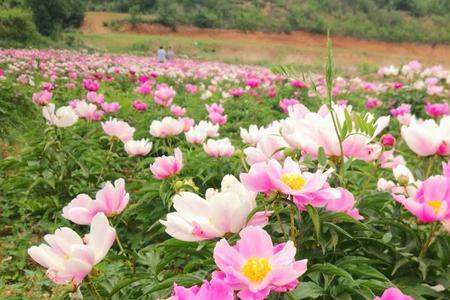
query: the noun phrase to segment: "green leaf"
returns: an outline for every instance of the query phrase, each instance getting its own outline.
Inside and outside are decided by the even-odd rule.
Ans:
[[[319,147],[318,154],[318,161],[321,166],[325,166],[327,162],[327,157],[326,155],[323,147]]]
[[[321,296],[326,295],[326,291],[320,286],[313,282],[301,282],[294,291],[293,291],[289,293],[293,298],[294,299],[298,300],[303,299],[311,299],[309,298],[315,299]]]
[[[354,275],[358,275],[368,279],[372,278],[373,279],[377,279],[389,282],[389,280],[386,276],[370,265],[360,263],[358,264],[345,264],[341,265],[341,267],[350,273]]]
[[[338,267],[335,265],[328,263],[325,263],[321,264],[316,264],[311,267],[308,268],[308,273],[319,272],[329,274],[336,275],[343,278],[348,280],[353,283],[355,282],[353,278],[350,273],[343,269]]]
[[[128,275],[126,279],[119,281],[113,288],[110,292],[109,294],[109,298],[110,298],[122,289],[140,280],[147,279],[149,279],[149,275],[147,274],[132,274],[130,275]]]
[[[320,238],[320,234],[321,230],[320,218],[319,215],[317,211],[313,206],[309,205],[307,205],[307,212],[310,217],[314,227],[316,238],[317,242]]]

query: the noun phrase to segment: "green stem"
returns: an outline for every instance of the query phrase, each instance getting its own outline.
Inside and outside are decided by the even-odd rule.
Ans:
[[[116,236],[115,239],[118,245],[120,250],[119,254],[121,254],[125,252],[119,237],[116,232]]]
[[[295,218],[295,210],[293,206],[291,206],[290,209],[290,229],[291,239],[294,243],[295,242],[297,230],[296,231]]]
[[[434,240],[434,234],[437,228],[438,228],[438,224],[439,223],[436,222],[432,223],[429,235],[427,239],[423,245],[421,249],[419,254],[419,258],[423,258],[426,254],[427,251],[433,242]]]
[[[88,286],[91,292],[95,297],[96,299],[101,300],[103,299],[96,288],[94,283],[88,275],[87,280]]]
[[[275,213],[276,215],[277,221],[281,230],[283,234],[283,236],[287,237],[289,235],[287,235],[285,230],[282,224],[281,218],[277,209],[275,209]]]
[[[426,172],[425,179],[429,177],[431,173],[431,170],[433,165],[433,161],[434,161],[433,157],[429,157],[431,158],[428,158],[428,166]]]
[[[244,158],[244,155],[242,154],[240,155],[238,156],[240,156],[240,160],[243,167],[246,173],[247,172],[248,174],[249,170],[247,164]]]
[[[110,146],[108,151],[106,155],[105,162],[103,165],[98,178],[97,185],[100,183],[103,178],[103,174],[105,169],[105,166],[109,163],[110,157],[112,153],[112,151],[114,144],[115,140],[113,138],[110,143]]]
[[[340,162],[341,164],[339,170],[341,183],[344,188],[345,186],[345,165],[343,147],[343,140],[340,134],[340,130],[337,117],[333,107],[332,95],[333,83],[334,67],[335,69],[333,57],[331,41],[329,35],[328,31],[327,40],[327,58],[326,71],[327,97],[327,104],[332,120],[334,129],[339,142],[340,154]]]

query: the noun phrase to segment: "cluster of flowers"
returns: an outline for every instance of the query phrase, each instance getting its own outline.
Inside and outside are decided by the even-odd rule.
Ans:
[[[450,162],[443,165],[443,174],[429,177],[423,181],[415,180],[402,155],[396,155],[397,138],[401,138],[414,153],[421,157],[450,155],[450,120],[448,103],[427,102],[424,106],[428,119],[423,120],[414,115],[410,104],[404,103],[396,107],[391,103],[385,104],[391,115],[375,118],[372,113],[357,114],[344,98],[329,107],[325,105],[312,112],[297,99],[287,98],[278,102],[284,117],[265,126],[252,125],[248,128],[240,128],[241,139],[247,146],[242,152],[249,169],[238,176],[227,175],[223,178],[220,190],[208,189],[203,197],[191,192],[181,192],[172,198],[174,210],[161,222],[170,236],[183,241],[200,241],[221,238],[215,245],[213,256],[217,268],[203,285],[186,288],[175,285],[171,299],[235,299],[235,291],[240,299],[265,299],[271,292],[280,293],[293,290],[307,269],[307,260],[294,260],[297,250],[291,240],[274,246],[271,236],[263,228],[269,221],[273,211],[255,211],[258,192],[267,199],[280,197],[295,204],[300,212],[309,206],[347,214],[356,220],[363,220],[352,192],[329,181],[334,169],[320,167],[310,171],[304,161],[308,156],[317,161],[322,153],[330,160],[360,160],[391,169],[395,180],[378,179],[378,190],[388,192],[421,222],[440,222],[450,230]],[[272,74],[263,68],[241,68],[220,64],[178,60],[167,63],[162,69],[157,63],[149,64],[141,58],[132,56],[85,56],[82,64],[77,53],[27,50],[1,50],[0,62],[9,62],[9,69],[0,71],[0,79],[18,72],[23,64],[28,64],[49,78],[49,82],[42,84],[40,90],[32,95],[32,101],[42,107],[42,113],[48,124],[58,127],[70,127],[82,119],[99,122],[105,114],[117,113],[122,107],[116,102],[105,102],[105,97],[100,93],[101,83],[117,80],[115,75],[126,76],[137,93],[145,97],[151,95],[157,108],[172,114],[151,122],[148,134],[158,139],[169,139],[184,133],[187,143],[201,145],[208,155],[215,158],[229,157],[238,152],[227,137],[218,140],[220,127],[229,121],[223,105],[229,97],[237,98],[247,95],[258,97],[264,92],[274,98],[282,88],[292,88],[313,97],[326,95],[326,84],[323,76],[313,76],[314,91],[303,82]],[[30,256],[48,270],[48,278],[59,284],[71,283],[78,285],[106,255],[117,235],[107,220],[124,211],[129,199],[123,178],[107,184],[97,193],[95,200],[84,194],[79,195],[63,209],[63,217],[77,224],[91,226],[91,231],[83,238],[69,228],[62,228],[44,238],[47,243],[29,249]],[[351,79],[337,78],[332,93],[334,97],[361,90],[368,96],[365,106],[368,110],[385,106],[378,96],[393,90],[416,90],[425,92],[434,101],[449,95],[445,83],[450,83],[450,73],[441,67],[423,68],[418,62],[411,62],[399,69],[393,66],[381,68],[378,74],[396,81],[375,83],[356,78]],[[149,139],[134,140],[135,128],[124,121],[112,118],[101,123],[104,132],[113,140],[121,141],[127,154],[132,157],[149,155],[153,145]],[[200,99],[207,100],[214,94],[221,94],[223,101],[205,105],[209,119],[197,122],[186,116],[187,109],[175,104],[177,86],[182,85],[189,96],[201,93]],[[180,148],[175,148],[173,156],[158,156],[150,166],[154,179],[163,180],[179,174],[183,167],[183,155]],[[58,83],[64,82],[67,89],[77,88],[76,79],[82,79],[81,86],[86,92],[83,100],[75,100],[57,109],[52,102]],[[375,300],[411,299],[393,287]],[[401,135],[385,134],[379,137],[391,121],[391,117],[401,126]],[[137,99],[131,104],[135,110],[143,112],[149,110],[149,103]],[[34,85],[32,72],[16,77],[19,84]],[[373,127],[370,133],[361,131],[356,116]],[[336,123],[341,129],[345,122],[347,131],[344,141],[336,134]],[[158,75],[174,79],[176,84],[156,83]],[[226,238],[228,233],[239,234],[240,239],[231,246]],[[194,85],[191,80],[202,80],[202,84]]]
[[[77,287],[92,270],[107,254],[116,239],[116,231],[109,223],[108,219],[120,214],[127,206],[129,199],[129,195],[125,190],[125,183],[123,179],[118,179],[113,184],[108,181],[103,188],[97,192],[95,200],[92,200],[87,194],[80,194],[65,207],[64,206],[62,216],[76,224],[83,225],[90,225],[90,233],[81,238],[76,232],[67,227],[63,227],[56,230],[54,234],[47,234],[44,238],[47,244],[43,244],[29,248],[28,253],[36,262],[47,269],[47,275],[50,280],[58,284],[64,284],[71,283]]]

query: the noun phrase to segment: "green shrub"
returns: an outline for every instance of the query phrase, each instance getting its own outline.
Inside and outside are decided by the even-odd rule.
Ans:
[[[74,27],[79,27],[82,23],[84,18],[85,6],[83,0],[28,0],[27,4],[31,10],[33,15],[33,19],[39,31],[42,35],[55,37],[60,33],[63,28]]]
[[[138,24],[141,20],[140,17],[140,7],[136,5],[131,7],[130,8],[128,12],[129,14],[129,22],[134,26]]]
[[[35,25],[32,21],[32,18],[30,13],[22,9],[16,8],[11,9],[6,9],[0,10],[0,39],[1,43],[0,46],[5,47],[12,47],[27,46],[42,40],[37,30]]]
[[[157,21],[161,24],[169,27],[173,29],[171,30],[176,30],[176,27],[178,23],[178,12],[177,7],[175,2],[163,0],[159,0],[157,1],[158,5],[158,13],[160,17]]]
[[[67,16],[63,22],[63,27],[66,28],[70,27],[75,28],[77,28],[81,26],[83,22],[86,8],[83,0],[66,0],[67,12]]]
[[[204,9],[199,9],[197,13],[195,15],[193,19],[193,24],[198,27],[203,28],[209,28],[220,27],[221,23],[218,16],[212,11],[211,11]]]

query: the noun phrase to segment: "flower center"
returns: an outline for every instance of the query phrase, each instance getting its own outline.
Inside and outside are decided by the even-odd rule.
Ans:
[[[305,179],[301,176],[297,174],[291,173],[287,174],[283,174],[281,177],[281,181],[288,186],[293,190],[299,190],[303,188],[305,184]]]
[[[247,277],[248,280],[252,282],[260,282],[264,279],[271,269],[271,267],[268,259],[266,258],[260,258],[250,257],[242,268],[241,271],[245,277]]]
[[[442,204],[442,201],[438,200],[431,200],[427,201],[427,203],[432,209],[433,207],[433,209],[436,214],[438,213],[440,208]]]

